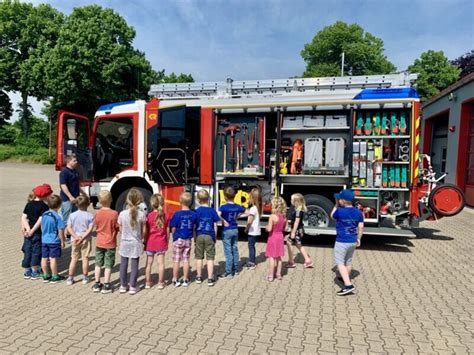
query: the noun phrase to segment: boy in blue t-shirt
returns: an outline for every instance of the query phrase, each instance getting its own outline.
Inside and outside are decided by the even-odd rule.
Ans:
[[[49,210],[43,213],[41,220],[42,240],[42,256],[41,265],[44,273],[43,278],[43,282],[48,283],[48,282],[55,283],[60,281],[64,278],[58,275],[58,270],[57,259],[61,257],[62,249],[65,243],[64,238],[64,233],[65,225],[62,218],[58,213],[61,207],[61,198],[57,195],[50,195],[47,200]],[[49,258],[51,269],[51,273],[48,273],[48,260]]]
[[[217,224],[220,220],[220,218],[215,210],[209,206],[209,193],[205,190],[200,190],[197,194],[198,201],[201,206],[195,210],[197,216],[196,223],[195,255],[196,263],[196,270],[197,274],[196,279],[196,283],[202,283],[202,271],[204,256],[206,254],[208,277],[208,286],[213,286],[215,282],[214,277],[215,241],[216,243]]]
[[[185,192],[180,195],[181,210],[174,213],[174,214],[170,222],[171,231],[173,236],[173,282],[176,287],[182,286],[186,287],[189,286],[189,272],[190,268],[189,263],[190,253],[196,220],[196,212],[189,210],[192,202],[192,196],[189,192]],[[178,280],[178,276],[181,259],[183,262],[183,278]]]
[[[223,228],[223,233],[222,237],[226,262],[225,267],[225,274],[218,277],[222,278],[232,279],[236,275],[238,275],[239,271],[238,230],[237,219],[246,215],[245,213],[245,208],[235,203],[234,200],[236,193],[232,187],[228,187],[224,189],[224,195],[226,203],[219,207],[219,215],[224,219]]]
[[[337,266],[344,283],[344,287],[336,294],[341,296],[351,293],[356,289],[351,283],[350,276],[352,269],[352,260],[355,249],[360,246],[364,225],[364,220],[361,211],[353,206],[354,194],[351,190],[346,189],[335,195],[336,203],[330,216],[336,221],[336,233],[337,233],[334,251],[335,262]]]

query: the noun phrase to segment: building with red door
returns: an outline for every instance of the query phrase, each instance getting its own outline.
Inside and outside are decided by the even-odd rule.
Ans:
[[[474,206],[474,73],[471,73],[428,100],[422,105],[422,152],[431,156],[434,170],[439,174],[448,173],[444,181],[458,185],[465,192],[467,205]]]

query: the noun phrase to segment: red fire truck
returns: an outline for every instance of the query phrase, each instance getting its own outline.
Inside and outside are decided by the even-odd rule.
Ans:
[[[111,190],[116,210],[123,209],[128,189],[139,188],[147,201],[152,193],[160,192],[165,198],[167,211],[172,212],[179,208],[179,194],[183,191],[195,193],[201,189],[209,190],[215,209],[221,204],[223,187],[231,185],[237,189],[236,202],[248,207],[250,189],[257,187],[262,190],[265,205],[264,214],[269,212],[269,202],[273,196],[280,195],[288,201],[292,194],[298,192],[304,194],[309,210],[304,220],[306,234],[334,234],[334,224],[329,215],[334,204],[333,195],[343,188],[352,188],[356,196],[356,206],[364,212],[367,234],[414,236],[408,227],[416,227],[421,220],[441,218],[459,213],[464,208],[464,195],[455,185],[440,184],[431,169],[428,158],[419,154],[420,126],[420,102],[414,86],[415,74],[402,73],[393,75],[267,80],[212,82],[152,85],[150,92],[152,101],[131,101],[104,105],[97,110],[94,120],[78,114],[62,111],[58,113],[57,153],[56,168],[62,169],[67,154],[74,154],[78,157],[80,178],[94,202],[102,189]]]

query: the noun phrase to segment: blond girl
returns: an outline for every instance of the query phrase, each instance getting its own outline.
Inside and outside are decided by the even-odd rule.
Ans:
[[[269,233],[265,254],[268,260],[268,272],[266,278],[267,281],[273,281],[274,277],[281,281],[282,277],[281,271],[282,269],[282,261],[281,259],[284,255],[284,239],[283,234],[286,224],[285,212],[287,207],[285,201],[280,197],[275,197],[272,201],[272,213],[269,219],[266,229]]]
[[[262,198],[260,189],[256,188],[253,188],[250,193],[250,201],[251,207],[248,212],[249,213],[247,222],[246,231],[248,238],[248,242],[249,256],[248,261],[246,265],[248,269],[252,270],[256,268],[256,250],[255,248],[256,240],[261,234],[260,218],[262,213]]]
[[[304,215],[307,211],[305,200],[302,194],[296,193],[291,196],[291,205],[289,215],[289,226],[291,230],[290,234],[287,236],[286,240],[288,252],[288,259],[287,268],[295,268],[294,255],[292,248],[293,244],[299,250],[305,259],[304,268],[313,268],[313,262],[305,249],[302,245],[302,240],[304,233],[303,219]]]
[[[164,199],[162,195],[158,194],[151,195],[150,204],[153,209],[153,211],[148,214],[146,223],[147,227],[147,232],[146,236],[145,249],[147,255],[146,276],[146,281],[145,288],[148,289],[152,287],[151,270],[155,254],[157,257],[157,263],[159,280],[158,281],[158,289],[163,289],[165,285],[164,275],[165,271],[164,261],[165,259],[165,254],[168,249],[169,233],[169,216],[164,211]]]
[[[120,293],[125,293],[128,291],[132,295],[136,294],[137,290],[137,286],[139,258],[143,251],[143,246],[144,236],[146,232],[146,217],[144,212],[139,209],[139,205],[143,202],[143,195],[139,190],[132,188],[127,195],[126,199],[127,209],[121,212],[118,219],[118,223],[121,234],[121,240],[119,253],[121,257],[120,274]],[[130,278],[128,281],[127,275],[129,259],[131,262],[131,271]]]

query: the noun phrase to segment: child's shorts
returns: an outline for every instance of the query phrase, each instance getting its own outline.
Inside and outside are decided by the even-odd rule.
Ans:
[[[85,240],[80,244],[71,244],[71,256],[78,259],[82,257],[88,257],[90,254],[92,247],[92,245],[91,240]]]
[[[62,254],[61,245],[62,244],[51,244],[43,243],[42,246],[42,258],[60,258]]]
[[[146,253],[148,256],[161,255],[165,255],[166,253],[166,251],[156,251],[150,250],[152,251],[146,251]]]
[[[185,262],[189,262],[191,246],[192,244],[192,240],[190,239],[179,239],[173,242],[173,254],[172,258],[174,262],[178,262],[181,261]]]
[[[96,266],[101,267],[103,267],[111,269],[115,264],[115,260],[116,250],[115,248],[109,249],[104,248],[96,247],[95,258],[95,262]]]
[[[300,229],[296,231],[295,238],[291,238],[291,234],[288,234],[285,239],[287,244],[296,245],[301,245],[302,243],[303,233]]]
[[[205,254],[207,260],[214,260],[215,258],[215,243],[211,236],[207,235],[198,235],[195,244],[195,258],[198,260],[203,260]]]
[[[334,248],[334,256],[336,265],[352,265],[352,260],[354,252],[356,248],[356,243],[344,243],[336,242]]]

